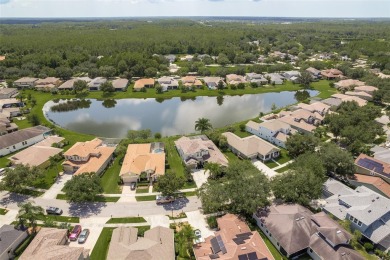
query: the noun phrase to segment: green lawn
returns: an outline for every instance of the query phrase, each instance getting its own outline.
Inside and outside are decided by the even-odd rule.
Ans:
[[[47,220],[51,220],[57,222],[75,223],[80,223],[79,217],[64,216],[50,215],[39,215],[37,219],[42,221]]]
[[[102,231],[91,253],[90,258],[92,260],[105,260],[107,257],[108,250],[112,235],[112,233],[115,228],[111,228],[105,227]],[[143,236],[144,232],[150,229],[150,226],[142,226],[138,227],[135,228],[138,228],[138,236]]]
[[[311,83],[312,88],[321,92],[316,96],[323,99],[329,98],[332,95],[338,93],[337,89],[333,88],[330,87],[329,84],[331,81],[323,80],[319,80],[321,81]]]
[[[149,187],[141,187],[143,188],[137,187],[136,192],[138,194],[144,194],[149,192]]]
[[[120,163],[119,162],[121,158],[117,157],[116,157],[112,165],[108,168],[106,170],[102,176],[101,179],[101,183],[104,190],[104,193],[109,194],[120,194],[121,192],[118,184],[119,178],[119,174],[121,167]]]
[[[256,229],[259,233],[262,238],[273,256],[276,259],[274,260],[279,260],[284,259],[282,260],[287,260],[287,258],[281,254],[268,238],[260,229],[261,228],[256,227]]]
[[[167,159],[169,166],[170,169],[167,169],[167,171],[172,171],[179,175],[184,176],[185,170],[183,165],[182,160],[178,153],[174,144],[174,141],[178,139],[180,137],[178,136],[174,136],[172,137],[166,137],[161,139],[161,140],[165,145],[165,151],[167,155],[166,159]]]
[[[264,163],[264,164],[270,168],[271,168],[271,169],[276,167],[279,165],[277,163],[271,160],[268,161]]]
[[[13,122],[14,123],[18,126],[19,130],[22,129],[26,128],[31,127],[31,125],[28,121],[27,119],[21,120],[14,119]]]
[[[229,162],[234,162],[239,160],[239,159],[235,154],[230,151],[226,151],[222,153],[227,157]]]
[[[156,200],[156,195],[151,195],[147,196],[138,196],[134,197],[136,198],[136,201],[152,201]]]
[[[94,202],[116,202],[118,201],[120,197],[110,197],[96,196],[93,201]],[[56,199],[63,200],[67,200],[67,198],[65,194],[58,194],[56,198]]]
[[[285,172],[286,171],[290,169],[290,165],[286,165],[288,166],[285,166],[276,170],[275,171],[279,173]]]
[[[196,196],[197,191],[196,193],[196,191],[191,191],[189,192],[185,192],[184,195],[186,197]]]
[[[61,168],[62,163],[64,160],[59,161],[56,165],[50,166],[43,170],[44,172],[44,176],[41,178],[40,178],[33,183],[32,184],[33,187],[38,188],[45,189],[49,189],[54,183],[58,174],[58,173],[62,171],[62,166]]]
[[[179,219],[187,218],[187,216],[185,212],[181,212],[179,215],[173,217],[170,215],[166,215],[168,216],[170,220],[174,220]]]
[[[239,130],[234,132],[237,136],[238,136],[242,138],[244,138],[252,135],[251,133],[244,131]]]
[[[0,209],[0,215],[4,215],[9,211],[7,209],[1,208]]]
[[[105,223],[108,224],[125,223],[143,223],[147,221],[142,217],[127,217],[125,218],[112,218]]]

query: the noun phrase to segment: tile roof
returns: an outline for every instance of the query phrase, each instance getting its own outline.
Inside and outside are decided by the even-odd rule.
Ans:
[[[33,83],[37,81],[38,80],[40,79],[37,78],[27,77],[23,77],[19,79],[13,82],[16,83]]]
[[[112,81],[112,83],[113,87],[117,89],[117,88],[119,89],[126,88],[127,84],[128,84],[129,80],[124,78],[118,78]]]
[[[39,79],[34,83],[37,85],[47,85],[51,84],[56,85],[60,80],[59,78],[53,77],[47,77],[44,79]]]
[[[364,86],[358,86],[354,88],[354,91],[359,91],[357,92],[361,91],[369,93],[371,93],[378,90],[378,88],[373,86],[368,86],[362,85]]]
[[[18,246],[18,244],[13,244],[22,237],[27,237],[27,233],[24,231],[20,231],[15,229],[13,225],[2,225],[0,228],[0,255],[4,252],[9,249],[10,246]],[[17,248],[13,248],[14,251]]]
[[[341,99],[342,102],[348,102],[355,101],[359,106],[363,106],[367,104],[367,101],[361,98],[353,96],[349,96],[344,94],[333,94],[332,97],[335,98]]]
[[[40,230],[32,241],[19,258],[20,260],[43,259],[47,259],[56,260],[54,259],[81,260],[86,258],[82,257],[88,252],[82,247],[72,247],[65,245],[67,232],[69,232],[65,229],[49,228],[41,228]]]
[[[342,101],[341,99],[335,98],[328,98],[321,101],[321,102],[330,106],[334,106],[337,107],[341,105]]]
[[[383,177],[390,178],[390,164],[364,154],[360,154],[356,159],[354,164],[358,167],[366,169],[374,172],[378,175]]]
[[[143,172],[147,172],[151,171],[154,175],[160,175],[160,176],[165,174],[165,152],[154,153],[151,148],[152,144],[148,143],[149,144],[129,144],[122,165],[119,175],[121,176],[126,175],[130,175],[134,174],[139,175]]]
[[[2,149],[30,139],[49,132],[51,131],[51,129],[43,126],[38,125],[40,126],[36,126],[19,130],[5,135],[0,136],[0,149]]]
[[[174,234],[173,230],[164,227],[158,226],[145,232],[144,237],[137,237],[138,228],[128,227],[122,227],[124,226],[114,229],[111,239],[107,256],[107,260],[137,259],[148,260],[174,260],[175,256],[174,243]]]
[[[279,120],[268,120],[270,121],[266,121],[259,124],[259,127],[263,127],[267,129],[269,129],[273,131],[277,131],[281,129],[289,129],[291,128],[289,124],[286,123]],[[250,122],[252,122],[251,120]]]
[[[20,164],[32,166],[38,166],[49,160],[50,157],[61,153],[63,149],[52,147],[52,144],[61,142],[65,138],[56,136],[50,136],[43,140],[15,154],[8,158],[11,161],[15,164]]]
[[[74,84],[76,81],[76,79],[70,79],[66,81],[59,86],[58,89],[72,89],[74,85]]]
[[[334,85],[338,88],[346,89],[349,88],[354,85],[357,86],[363,86],[365,83],[361,81],[357,80],[349,79],[345,79],[347,80],[340,80],[340,81],[335,83]]]
[[[266,155],[280,150],[279,148],[264,140],[254,135],[243,138],[238,137],[238,136],[233,133],[229,132],[224,132],[226,133],[221,134],[227,137],[227,141],[229,145],[233,147],[241,153],[245,155],[247,157],[251,157],[258,154],[265,156]]]
[[[0,91],[0,95],[5,95],[15,92],[17,92],[17,89],[15,88],[1,88]]]
[[[373,186],[379,190],[389,198],[390,198],[390,184],[383,180],[379,177],[372,176],[360,174],[354,174],[354,178],[352,178],[352,180],[360,183],[368,184]]]
[[[316,128],[316,126],[307,123],[303,120],[296,121],[294,117],[292,116],[285,116],[278,119],[277,119],[290,125],[293,127],[309,132],[311,132],[315,130]]]
[[[237,215],[227,214],[217,219],[219,231],[215,232],[215,235],[205,239],[205,242],[198,244],[194,246],[194,253],[197,260],[206,260],[213,259],[209,256],[213,254],[212,245],[211,241],[216,239],[217,235],[220,237],[226,249],[226,253],[222,252],[219,252],[213,255],[218,255],[218,259],[225,260],[234,260],[238,259],[238,256],[244,254],[256,253],[258,259],[263,259],[274,260],[274,258],[263,240],[257,231],[251,231],[246,223],[240,219]],[[245,236],[241,244],[238,244],[234,241],[240,236]]]
[[[141,89],[145,87],[145,85],[154,85],[155,81],[153,78],[142,78],[144,79],[140,79],[136,81],[133,88],[136,89]]]

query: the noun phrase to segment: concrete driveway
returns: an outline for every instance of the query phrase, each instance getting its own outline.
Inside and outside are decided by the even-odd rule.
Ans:
[[[55,199],[58,194],[62,192],[61,191],[63,188],[66,182],[72,178],[72,175],[70,174],[63,174],[50,188],[50,189],[45,192],[42,196],[42,198],[49,199]]]
[[[122,193],[121,198],[117,201],[120,202],[126,202],[135,203],[136,202],[135,193],[136,195],[136,190],[131,190],[130,185],[131,184],[124,184],[122,188]]]
[[[192,175],[197,187],[199,188],[205,183],[206,183],[209,176],[209,171],[201,170],[197,170],[191,173],[191,175]]]
[[[252,164],[261,171],[269,178],[271,178],[277,174],[278,173],[271,169],[263,163],[261,161],[257,160],[252,160]]]
[[[202,239],[203,240],[208,237],[215,234],[214,233],[214,232],[209,229],[207,224],[205,216],[198,210],[196,211],[186,212],[188,223],[192,226],[194,230],[197,229],[198,229],[201,231]]]
[[[150,224],[151,228],[158,227],[156,226],[160,226],[164,227],[169,228],[170,223],[169,221],[169,217],[165,215],[152,215],[154,216],[144,217],[146,221]]]
[[[91,253],[103,229],[104,225],[110,218],[108,217],[101,218],[91,217],[93,218],[81,219],[80,220],[80,225],[81,225],[83,229],[89,229],[90,233],[85,243],[84,244],[80,244],[79,245],[77,241],[74,241],[70,242],[69,246],[74,247],[83,247],[86,249],[92,250],[89,252]]]

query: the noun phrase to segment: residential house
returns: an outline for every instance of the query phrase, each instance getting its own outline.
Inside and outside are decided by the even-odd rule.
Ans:
[[[0,260],[6,260],[13,259],[15,249],[17,249],[22,242],[26,239],[28,235],[26,231],[24,231],[16,230],[13,225],[4,225],[0,227]]]
[[[233,85],[237,85],[241,83],[246,83],[246,81],[244,77],[240,75],[234,74],[230,74],[226,75],[226,80],[227,84]]]
[[[129,80],[124,78],[118,78],[112,81],[113,88],[114,86],[115,91],[126,91]]]
[[[129,144],[122,165],[119,175],[123,182],[126,183],[136,182],[139,180],[142,173],[146,173],[147,180],[154,181],[159,177],[165,174],[165,160],[164,143],[147,143],[145,144]]]
[[[134,227],[126,227],[122,226],[113,230],[106,259],[111,260],[139,259],[146,260],[175,260],[175,254],[174,231],[168,228],[157,226],[145,232],[143,237],[137,237],[138,233],[138,229]]]
[[[314,214],[309,210],[297,204],[282,204],[278,205],[274,204],[257,211],[253,216],[259,227],[281,254],[291,259],[298,257],[307,253],[312,259],[353,260],[361,260],[365,259],[361,256],[349,246],[349,242],[352,236],[336,222],[329,217],[323,212]]]
[[[11,119],[12,117],[16,117],[21,115],[21,112],[19,107],[10,107],[8,108],[0,108],[0,117],[4,117],[8,119]]]
[[[18,95],[18,90],[15,88],[1,88],[0,91],[0,99],[9,99]]]
[[[342,101],[342,100],[338,98],[334,98],[330,97],[332,98],[328,98],[321,101],[323,103],[329,106],[334,109],[338,108],[341,105]]]
[[[188,137],[184,136],[180,138],[174,142],[177,150],[182,159],[187,167],[191,168],[202,167],[204,163],[210,162],[219,164],[223,166],[228,166],[228,161],[226,158],[213,142],[204,135],[199,136],[194,136]]]
[[[24,105],[24,103],[18,99],[14,98],[11,98],[7,99],[0,99],[0,110],[4,108],[17,107],[23,107]]]
[[[64,140],[64,137],[54,136],[48,136],[47,138],[19,152],[15,154],[8,158],[12,163],[13,165],[20,164],[27,166],[38,166],[42,165],[46,162],[48,162],[50,158],[61,153],[64,149],[53,147],[53,144],[57,144]]]
[[[172,77],[171,77],[166,76],[162,77],[157,80],[160,86],[162,87],[163,91],[166,91],[174,89],[178,89],[179,84],[177,80]]]
[[[375,158],[369,156],[362,153],[356,158],[355,163],[356,169],[356,173],[366,175],[379,177],[390,183],[390,163],[385,162]]]
[[[364,86],[356,86],[354,89],[354,91],[359,92],[364,92],[368,94],[373,95],[375,91],[379,90],[378,89],[377,87],[371,86],[366,86],[362,85]]]
[[[330,178],[323,186],[324,194],[328,195],[327,196],[325,205],[322,210],[331,214],[335,217],[341,220],[349,220],[351,223],[351,229],[360,231],[362,235],[373,242],[379,249],[386,250],[390,249],[390,200],[379,194],[364,186],[360,186],[354,190],[343,184]]]
[[[35,83],[35,88],[38,90],[43,90],[45,91],[57,88],[60,84],[61,82],[59,78],[53,77],[48,77],[44,79],[38,79]]]
[[[334,83],[335,88],[337,88],[339,90],[350,90],[357,86],[363,86],[366,84],[363,82],[358,80],[348,79],[344,79],[346,80],[341,80],[337,82]]]
[[[383,180],[382,178],[368,175],[360,174],[355,173],[352,177],[348,177],[348,182],[353,186],[355,187],[364,186],[383,196],[387,198],[390,198],[390,184]]]
[[[89,259],[89,250],[85,249],[82,247],[72,247],[67,244],[68,238],[68,230],[66,229],[49,228],[43,227],[38,232],[35,237],[24,251],[19,258],[20,260],[43,259],[56,259],[79,260],[85,260]]]
[[[257,84],[258,86],[263,85],[268,83],[268,81],[262,74],[252,73],[246,73],[245,80],[248,82]]]
[[[346,95],[359,97],[360,98],[368,101],[372,101],[373,100],[373,96],[372,95],[362,91],[359,92],[355,91],[346,91],[345,94]]]
[[[259,159],[263,161],[267,161],[279,157],[280,153],[280,149],[264,140],[254,135],[243,138],[239,137],[233,133],[229,132],[222,133],[227,139],[228,144],[231,151],[239,157],[246,159]]]
[[[0,135],[5,135],[5,134],[13,132],[18,130],[18,126],[14,123],[11,123],[11,122],[7,117],[2,114],[0,114]]]
[[[370,151],[375,159],[385,163],[390,164],[390,149],[376,145],[370,149]],[[387,119],[386,121],[390,120],[389,119],[388,117],[384,115]],[[386,124],[387,126],[387,123]]]
[[[181,61],[192,61],[194,57],[193,55],[185,55],[185,56],[180,58]]]
[[[251,231],[248,225],[236,215],[231,214],[227,214],[217,219],[217,221],[219,230],[215,232],[215,235],[207,237],[204,242],[194,245],[195,260],[209,260],[214,259],[227,260],[260,259],[275,260],[272,254],[258,232],[256,231]]]
[[[164,59],[166,59],[171,63],[175,62],[176,58],[176,55],[170,54],[168,55],[163,56],[166,58]]]
[[[267,80],[269,79],[269,83],[270,83],[274,85],[279,85],[283,84],[284,77],[277,73],[269,73],[264,75]]]
[[[19,130],[5,135],[0,136],[0,157],[8,154],[30,146],[43,140],[53,131],[49,128],[40,125],[36,126]]]
[[[321,76],[324,78],[329,80],[340,79],[344,78],[344,76],[342,72],[340,70],[336,69],[329,69],[325,70],[322,70],[321,72]]]
[[[295,80],[301,75],[299,71],[287,71],[283,73],[282,72],[282,76],[287,80],[294,81],[295,83],[294,79]]]
[[[61,84],[58,88],[60,90],[73,90],[74,88],[74,84],[76,81],[76,79],[70,79]]]
[[[321,102],[316,102],[309,104],[301,103],[297,104],[297,107],[301,108],[308,111],[312,113],[316,113],[317,114],[316,117],[321,119],[322,118],[327,114],[330,108],[331,107]]]
[[[90,91],[96,91],[100,90],[100,86],[107,81],[107,79],[102,77],[97,77],[93,79],[88,83],[88,87]]]
[[[333,94],[331,97],[340,99],[343,102],[356,102],[361,108],[361,106],[365,106],[367,104],[367,100],[365,100],[359,97],[355,96],[351,96],[343,94],[336,93],[338,94]]]
[[[201,88],[203,85],[203,83],[194,76],[187,76],[182,78],[181,77],[181,81],[184,86],[192,88]]]
[[[321,72],[321,71],[316,69],[312,67],[310,67],[306,69],[307,73],[308,71],[314,79],[320,79],[322,77]]]
[[[78,142],[75,144],[68,150],[64,154],[65,160],[62,164],[63,166],[64,172],[71,173],[75,175],[86,173],[93,172],[100,175],[103,171],[113,159],[113,154],[115,150],[115,147],[105,145],[102,140],[96,138],[92,140],[84,142]]]
[[[220,82],[222,82],[224,87],[226,87],[226,84],[222,78],[218,77],[205,77],[204,80],[205,83],[209,89],[213,89],[214,90],[218,88],[219,81]]]
[[[135,82],[133,89],[135,91],[140,91],[144,89],[145,88],[153,88],[155,83],[155,80],[152,78],[144,78],[136,81]]]
[[[291,134],[291,126],[288,124],[276,119],[271,120],[260,123],[249,121],[246,125],[246,131],[255,135],[271,143],[281,147],[285,148],[285,144],[289,135]]]
[[[39,79],[38,78],[24,77],[13,82],[13,85],[17,87],[17,89],[31,88],[35,86],[35,82]]]

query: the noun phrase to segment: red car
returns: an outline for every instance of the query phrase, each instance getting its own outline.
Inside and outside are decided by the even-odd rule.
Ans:
[[[82,230],[82,229],[81,225],[76,225],[73,229],[69,237],[70,241],[76,241],[78,237]]]

